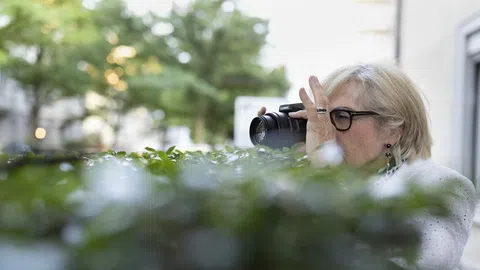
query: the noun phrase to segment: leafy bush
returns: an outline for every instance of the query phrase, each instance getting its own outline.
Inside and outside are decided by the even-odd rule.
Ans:
[[[412,186],[403,195],[380,198],[371,193],[368,188],[369,179],[367,170],[340,166],[320,170],[312,168],[305,156],[290,149],[274,150],[263,148],[246,149],[228,148],[224,151],[200,152],[183,152],[172,147],[167,151],[157,151],[148,147],[144,153],[107,152],[89,156],[49,157],[30,155],[19,157],[2,156],[3,164],[0,174],[0,269],[77,269],[81,270],[130,269],[318,269],[399,269],[388,259],[395,256],[410,260],[415,259],[420,233],[409,225],[407,218],[415,212],[434,208],[440,216],[444,207],[441,194]]]

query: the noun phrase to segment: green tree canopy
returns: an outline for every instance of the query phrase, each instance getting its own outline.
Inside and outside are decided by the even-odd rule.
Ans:
[[[224,138],[233,131],[234,100],[239,95],[279,96],[284,94],[289,88],[284,67],[279,67],[269,70],[260,63],[260,54],[265,45],[268,32],[268,22],[259,18],[249,16],[237,9],[227,10],[224,6],[234,4],[223,0],[197,0],[185,8],[174,8],[167,18],[152,16],[152,29],[172,29],[154,37],[153,42],[146,46],[151,49],[158,48],[167,49],[158,57],[165,67],[160,75],[133,77],[130,81],[131,87],[144,90],[138,92],[144,95],[141,100],[161,103],[171,123],[187,123],[194,131],[194,141],[213,143],[214,137]]]
[[[31,122],[32,128],[38,127],[38,112],[43,105],[65,96],[82,95],[90,89],[110,99],[113,105],[107,108],[121,114],[132,108],[143,106],[153,109],[161,109],[165,112],[168,124],[187,125],[194,130],[194,137],[197,142],[219,143],[233,132],[234,99],[240,95],[280,96],[284,94],[289,87],[284,67],[269,69],[262,66],[260,56],[268,34],[268,22],[245,14],[237,9],[226,9],[233,2],[214,0],[196,0],[184,9],[174,8],[166,18],[150,13],[142,17],[131,14],[122,0],[100,0],[93,9],[83,8],[81,0],[45,1],[28,2],[7,0],[2,3],[0,13],[8,17],[8,23],[0,29],[0,35],[5,38],[0,41],[0,71],[19,82],[32,98]],[[25,58],[25,52],[33,53],[31,59]]]
[[[80,48],[87,46],[99,38],[96,27],[91,17],[91,12],[83,7],[81,0],[33,1],[26,1],[4,0],[0,5],[0,13],[7,21],[6,25],[0,28],[0,60],[0,71],[16,81],[24,88],[32,102],[30,117],[30,122],[32,129],[30,136],[34,135],[32,130],[38,126],[38,114],[41,106],[63,96],[71,96],[83,94],[86,90],[90,83],[89,77],[78,69],[78,63],[81,59],[76,55],[76,51]]]

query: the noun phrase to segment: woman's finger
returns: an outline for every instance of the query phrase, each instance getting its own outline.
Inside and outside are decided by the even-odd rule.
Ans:
[[[257,116],[261,116],[265,114],[266,112],[266,107],[261,107],[259,111],[257,112]]]
[[[293,118],[299,118],[308,119],[307,112],[306,110],[302,110],[298,111],[289,113],[289,116]]]
[[[318,120],[316,108],[316,106],[314,103],[307,94],[305,89],[303,88],[301,88],[299,92],[299,95],[302,102],[307,112],[307,117],[309,121],[314,121]]]
[[[310,89],[311,87],[314,96],[314,100],[316,105],[323,107],[325,107],[327,103],[327,99],[324,88],[323,87],[316,76],[310,76],[309,81]]]

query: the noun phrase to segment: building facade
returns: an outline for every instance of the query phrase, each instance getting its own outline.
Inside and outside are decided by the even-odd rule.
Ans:
[[[448,167],[455,169],[471,179],[479,191],[480,177],[480,112],[479,108],[480,94],[480,0],[397,0],[402,2],[402,7],[400,45],[400,65],[414,80],[418,84],[425,94],[429,107],[434,144],[432,151],[433,159]],[[480,211],[477,215],[468,244],[464,252],[464,264],[472,269],[480,269]]]
[[[30,128],[29,121],[30,121],[31,101],[26,93],[18,83],[0,74],[0,131],[2,135],[0,138],[0,150],[11,147],[16,148],[22,145],[27,145],[32,146],[28,139],[36,136]],[[63,129],[62,125],[68,119],[78,117],[84,113],[84,107],[82,98],[65,98],[50,104],[46,105],[42,107],[39,113],[39,127],[47,132],[39,139],[35,142],[35,148],[47,150],[57,150],[63,148],[63,143],[67,141],[81,140],[82,136],[82,128],[80,123],[75,123]]]
[[[0,140],[0,149],[16,144],[21,144],[25,143],[24,139],[28,133],[28,114],[30,110],[28,104],[29,104],[27,98],[19,86],[13,81],[0,74],[0,129],[1,133]]]

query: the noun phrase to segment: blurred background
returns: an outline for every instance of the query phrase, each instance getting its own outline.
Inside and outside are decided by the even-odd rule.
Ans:
[[[280,104],[298,102],[298,88],[306,86],[309,75],[315,75],[322,79],[334,69],[343,65],[374,61],[394,62],[404,69],[424,91],[430,115],[434,141],[433,156],[435,160],[464,174],[478,186],[480,182],[480,95],[480,2],[476,0],[300,0],[293,1],[252,0],[1,0],[0,12],[0,150],[6,153],[29,151],[48,153],[76,151],[94,152],[109,149],[140,152],[147,146],[158,149],[164,149],[174,145],[183,150],[212,150],[228,145],[251,147],[248,129],[251,120],[262,105],[275,112]],[[480,221],[476,220],[470,241],[464,254],[466,265],[480,266],[476,244],[480,239]]]

